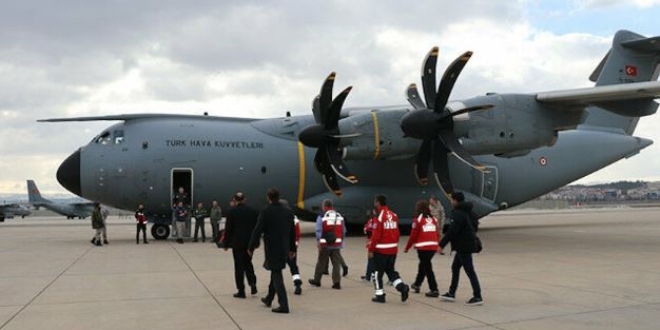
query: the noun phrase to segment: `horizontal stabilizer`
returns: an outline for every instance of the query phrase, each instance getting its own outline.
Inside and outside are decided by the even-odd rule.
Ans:
[[[638,39],[634,40],[626,41],[621,42],[621,46],[635,51],[641,53],[651,54],[660,52],[660,35],[655,37]]]
[[[545,103],[556,103],[556,104],[581,106],[597,104],[603,102],[643,99],[654,99],[660,97],[660,81],[651,81],[649,82],[642,82],[599,86],[586,88],[557,91],[538,93],[536,97],[537,101]]]

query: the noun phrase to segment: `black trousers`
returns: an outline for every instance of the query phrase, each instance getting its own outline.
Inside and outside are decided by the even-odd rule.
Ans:
[[[146,234],[146,230],[147,226],[146,223],[144,224],[137,223],[136,237],[136,241],[139,242],[139,235],[142,230],[143,236],[143,241],[146,242],[147,242]]]
[[[452,270],[452,277],[449,292],[455,294],[458,287],[460,274],[460,269],[463,268],[470,281],[473,291],[473,296],[476,297],[481,298],[481,290],[478,278],[473,265],[472,253],[462,253],[456,252],[451,268]]]
[[[198,236],[198,232],[201,227],[201,229],[202,240],[205,241],[206,237],[205,232],[205,222],[203,218],[201,219],[196,219],[195,224],[194,240],[197,240]]]
[[[405,285],[401,279],[399,273],[395,269],[396,255],[387,255],[376,253],[374,253],[373,259],[375,271],[372,277],[374,282],[375,292],[376,296],[384,295],[383,276],[385,273],[398,291],[402,291]]]
[[[245,287],[244,278],[247,277],[247,281],[249,286],[256,286],[256,277],[253,266],[252,261],[252,257],[248,254],[246,249],[232,249],[233,258],[234,260],[235,278],[236,286],[239,292],[245,292]]]
[[[265,299],[271,302],[274,300],[276,294],[278,298],[279,307],[289,311],[288,300],[286,290],[284,283],[283,276],[281,268],[280,270],[271,270],[271,280],[269,286],[268,293]]]
[[[296,257],[290,258],[287,259],[287,263],[290,269],[291,274],[292,276],[299,275],[299,268],[297,264],[297,255]]]
[[[418,254],[419,261],[418,268],[418,272],[414,284],[417,286],[421,286],[425,278],[428,279],[429,289],[432,291],[438,291],[438,287],[435,276],[433,270],[431,261],[437,251],[431,251],[417,250]]]

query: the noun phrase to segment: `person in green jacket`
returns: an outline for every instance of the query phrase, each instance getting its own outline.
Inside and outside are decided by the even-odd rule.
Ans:
[[[103,216],[102,215],[100,205],[99,203],[95,203],[91,218],[92,222],[92,227],[95,231],[95,235],[91,242],[97,246],[102,246],[101,239],[104,226]]]
[[[207,210],[203,207],[203,203],[199,202],[196,209],[193,212],[193,216],[195,219],[195,229],[193,242],[198,242],[198,232],[201,227],[202,242],[205,242],[206,235],[205,234],[205,224],[204,219],[209,216]]]
[[[212,203],[212,206],[210,214],[210,218],[212,229],[212,239],[214,243],[218,243],[220,238],[219,235],[219,226],[221,222],[222,218],[222,211],[217,201],[214,200]]]

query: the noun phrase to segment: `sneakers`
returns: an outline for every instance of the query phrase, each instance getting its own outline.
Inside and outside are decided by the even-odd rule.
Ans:
[[[404,302],[408,299],[410,290],[409,286],[404,284],[401,290],[401,301]]]
[[[321,285],[320,281],[317,281],[313,279],[309,279],[308,281],[310,285],[317,287],[320,287]]]
[[[430,291],[425,293],[426,298],[427,297],[434,298],[438,298],[440,295],[438,291],[436,290],[432,291]]]
[[[483,305],[483,302],[482,298],[478,297],[472,297],[471,299],[466,302],[465,303],[466,306],[478,306]]]
[[[411,284],[410,287],[413,291],[413,292],[418,294],[419,292],[420,294],[420,286],[413,284]]]
[[[455,300],[455,294],[448,292],[441,295],[440,294],[440,299],[444,300],[442,301],[454,302]]]

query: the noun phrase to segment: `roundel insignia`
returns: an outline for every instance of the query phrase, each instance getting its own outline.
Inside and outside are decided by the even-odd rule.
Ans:
[[[546,166],[547,164],[547,159],[544,157],[540,157],[539,162],[541,166]]]

